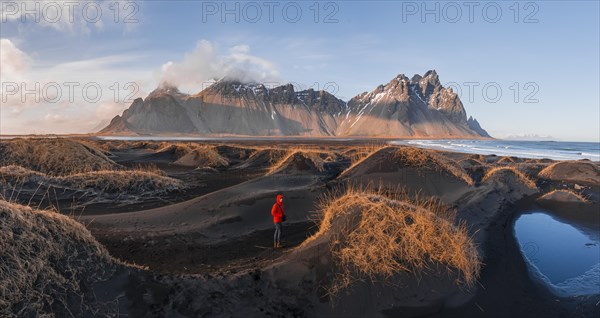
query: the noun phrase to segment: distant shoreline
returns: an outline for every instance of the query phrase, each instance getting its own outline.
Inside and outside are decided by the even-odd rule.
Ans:
[[[134,142],[138,141],[155,142],[192,142],[215,143],[227,143],[231,142],[248,144],[263,143],[269,144],[274,143],[292,143],[356,145],[377,144],[400,145],[431,149],[442,151],[483,155],[490,155],[525,158],[530,159],[575,160],[587,159],[596,162],[600,162],[600,142],[582,142],[506,140],[480,137],[472,138],[396,137],[354,136],[344,137],[340,136],[322,137],[294,136],[251,136],[229,135],[145,135],[127,136],[88,134],[50,134],[48,135],[0,135],[0,140],[7,140],[17,138],[79,138],[103,141],[115,141]]]
[[[475,140],[495,140],[495,138],[485,137],[470,137],[458,136],[454,137],[450,136],[446,137],[438,136],[417,136],[413,137],[399,136],[300,136],[296,135],[284,136],[268,136],[236,135],[217,134],[201,135],[178,134],[152,135],[115,135],[93,134],[28,134],[22,135],[16,134],[14,135],[10,134],[0,135],[0,139],[23,138],[95,138],[103,140],[153,140],[154,137],[157,140],[199,140],[207,139],[214,140],[263,140],[267,139],[296,140],[383,140],[458,140],[462,139]]]

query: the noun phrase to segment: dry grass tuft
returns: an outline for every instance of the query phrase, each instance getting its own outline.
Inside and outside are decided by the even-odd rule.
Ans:
[[[286,157],[289,153],[288,151],[282,149],[261,147],[252,150],[247,159],[239,165],[236,166],[237,169],[246,169],[250,168],[260,170],[265,170],[269,171],[272,166],[273,166],[282,160],[282,158]]]
[[[98,243],[83,225],[61,214],[49,211],[34,210],[28,207],[0,200],[0,241],[2,252],[0,259],[0,316],[92,316],[118,312],[118,302],[103,303],[94,299],[90,292],[93,284],[110,278],[119,266],[117,261],[111,258],[105,248]]]
[[[173,143],[163,142],[158,145],[157,152],[164,152],[168,151],[173,152],[176,158],[175,164],[190,166],[207,167],[224,167],[229,165],[229,161],[218,152],[215,146],[202,145],[194,143]]]
[[[60,183],[68,187],[79,189],[92,189],[98,191],[109,193],[118,193],[139,194],[158,191],[163,192],[171,191],[182,188],[183,185],[181,181],[169,177],[158,175],[152,172],[136,170],[122,171],[112,171],[98,171],[76,174],[57,178]]]
[[[515,163],[515,160],[511,157],[505,156],[501,158],[497,161],[497,163],[502,164],[511,164]]]
[[[342,155],[349,158],[352,166],[368,157],[372,154],[385,147],[385,144],[368,144],[368,145],[352,147],[352,148],[342,152]]]
[[[485,155],[479,154],[473,154],[469,155],[469,158],[474,159],[478,161],[483,163],[487,163],[487,160]]]
[[[537,188],[537,187],[534,181],[520,171],[514,167],[509,166],[509,167],[503,166],[505,167],[495,167],[487,171],[485,175],[482,179],[482,182],[487,182],[499,178],[503,178],[503,175],[512,175],[518,180],[524,184],[529,188],[533,189]]]
[[[345,173],[364,161],[372,155],[377,152],[386,147],[388,147],[384,145],[380,145],[374,144],[373,145],[361,146],[354,147],[341,153],[341,155],[350,158],[351,165],[341,173],[341,176],[345,174]]]
[[[100,197],[113,196],[111,201],[125,201],[136,200],[142,197],[162,194],[184,188],[184,184],[179,180],[167,176],[160,170],[154,172],[152,167],[146,167],[140,170],[129,170],[113,171],[115,170],[85,172],[61,176],[53,176],[34,171],[18,166],[10,166],[0,167],[0,189],[5,197],[13,197],[15,192],[21,188],[30,189],[40,188],[47,189],[51,187],[61,189],[68,189],[85,192]]]
[[[48,176],[46,174],[28,169],[17,165],[9,165],[0,167],[0,176],[2,176],[4,180],[27,179],[36,177],[43,178],[47,178]]]
[[[188,153],[194,148],[189,145],[190,144],[184,143],[162,142],[156,145],[156,152],[173,152],[175,156],[179,158]]]
[[[481,167],[485,167],[486,165],[487,164],[476,159],[470,158],[466,158],[458,161],[458,164],[462,167],[476,167],[480,166]]]
[[[142,164],[138,163],[128,170],[130,171],[134,171],[147,172],[152,173],[159,176],[168,176],[168,174],[158,166],[156,164],[152,163],[146,164],[148,163]],[[123,170],[118,170],[121,171]]]
[[[161,143],[154,141],[135,141],[113,140],[101,140],[103,141],[94,140],[94,144],[98,147],[106,151],[120,150],[131,149],[143,149],[156,150]]]
[[[367,278],[373,281],[380,279],[388,279],[399,272],[410,272],[418,276],[427,270],[443,269],[457,274],[456,283],[472,286],[478,277],[481,264],[475,244],[469,235],[465,223],[454,224],[455,213],[433,200],[410,199],[406,194],[387,195],[370,187],[365,189],[351,187],[343,194],[323,200],[320,205],[321,217],[319,231],[302,245],[308,244],[320,236],[330,235],[329,247],[339,271],[329,290],[330,294],[334,295],[349,286],[355,281]]]
[[[564,189],[558,190],[553,190],[545,194],[538,199],[541,200],[556,201],[573,202],[579,202],[586,203],[591,202],[579,193],[572,190]]]
[[[561,161],[551,164],[542,170],[541,170],[538,176],[545,179],[557,181],[561,181],[594,185],[600,185],[600,168],[595,164],[591,162],[581,161]]]
[[[268,158],[268,162],[270,168],[271,167],[275,165],[279,162],[281,162],[284,157],[288,156],[290,152],[283,149],[269,148],[265,149],[262,149],[258,150],[250,156],[251,158],[255,156],[259,156],[263,154],[266,154]]]
[[[53,138],[27,139],[18,138],[0,142],[0,166],[17,165],[51,175],[61,175],[102,170],[112,170],[119,166],[110,159],[99,149],[88,143],[66,138]]]
[[[399,147],[394,155],[394,159],[399,160],[402,164],[418,168],[428,168],[440,171],[445,171],[454,176],[464,181],[470,185],[474,184],[473,179],[468,174],[457,162],[432,151],[414,147]]]
[[[313,166],[320,172],[324,170],[324,166],[325,160],[321,157],[322,153],[310,150],[289,149],[286,154],[282,156],[276,161],[272,162],[271,166],[268,169],[266,175],[271,175],[284,170],[289,166],[295,164],[294,160],[295,161],[304,161]]]

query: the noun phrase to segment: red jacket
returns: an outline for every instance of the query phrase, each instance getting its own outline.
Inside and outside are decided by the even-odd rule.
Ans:
[[[282,200],[283,196],[282,195],[278,195],[276,201],[277,202],[273,205],[271,213],[273,217],[273,221],[274,223],[278,223],[282,222],[282,217],[284,214],[284,208]]]

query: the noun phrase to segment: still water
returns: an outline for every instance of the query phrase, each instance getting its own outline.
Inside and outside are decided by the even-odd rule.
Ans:
[[[533,275],[545,282],[556,293],[563,296],[594,294],[600,294],[600,243],[596,236],[587,235],[571,225],[560,221],[543,212],[536,212],[522,215],[515,221],[515,235]]]

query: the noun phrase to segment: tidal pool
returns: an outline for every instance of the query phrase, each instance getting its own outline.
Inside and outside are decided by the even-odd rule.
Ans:
[[[515,235],[532,273],[548,285],[553,292],[561,296],[600,294],[600,243],[596,236],[587,235],[571,225],[560,221],[543,212],[536,212],[522,215],[515,222]]]

